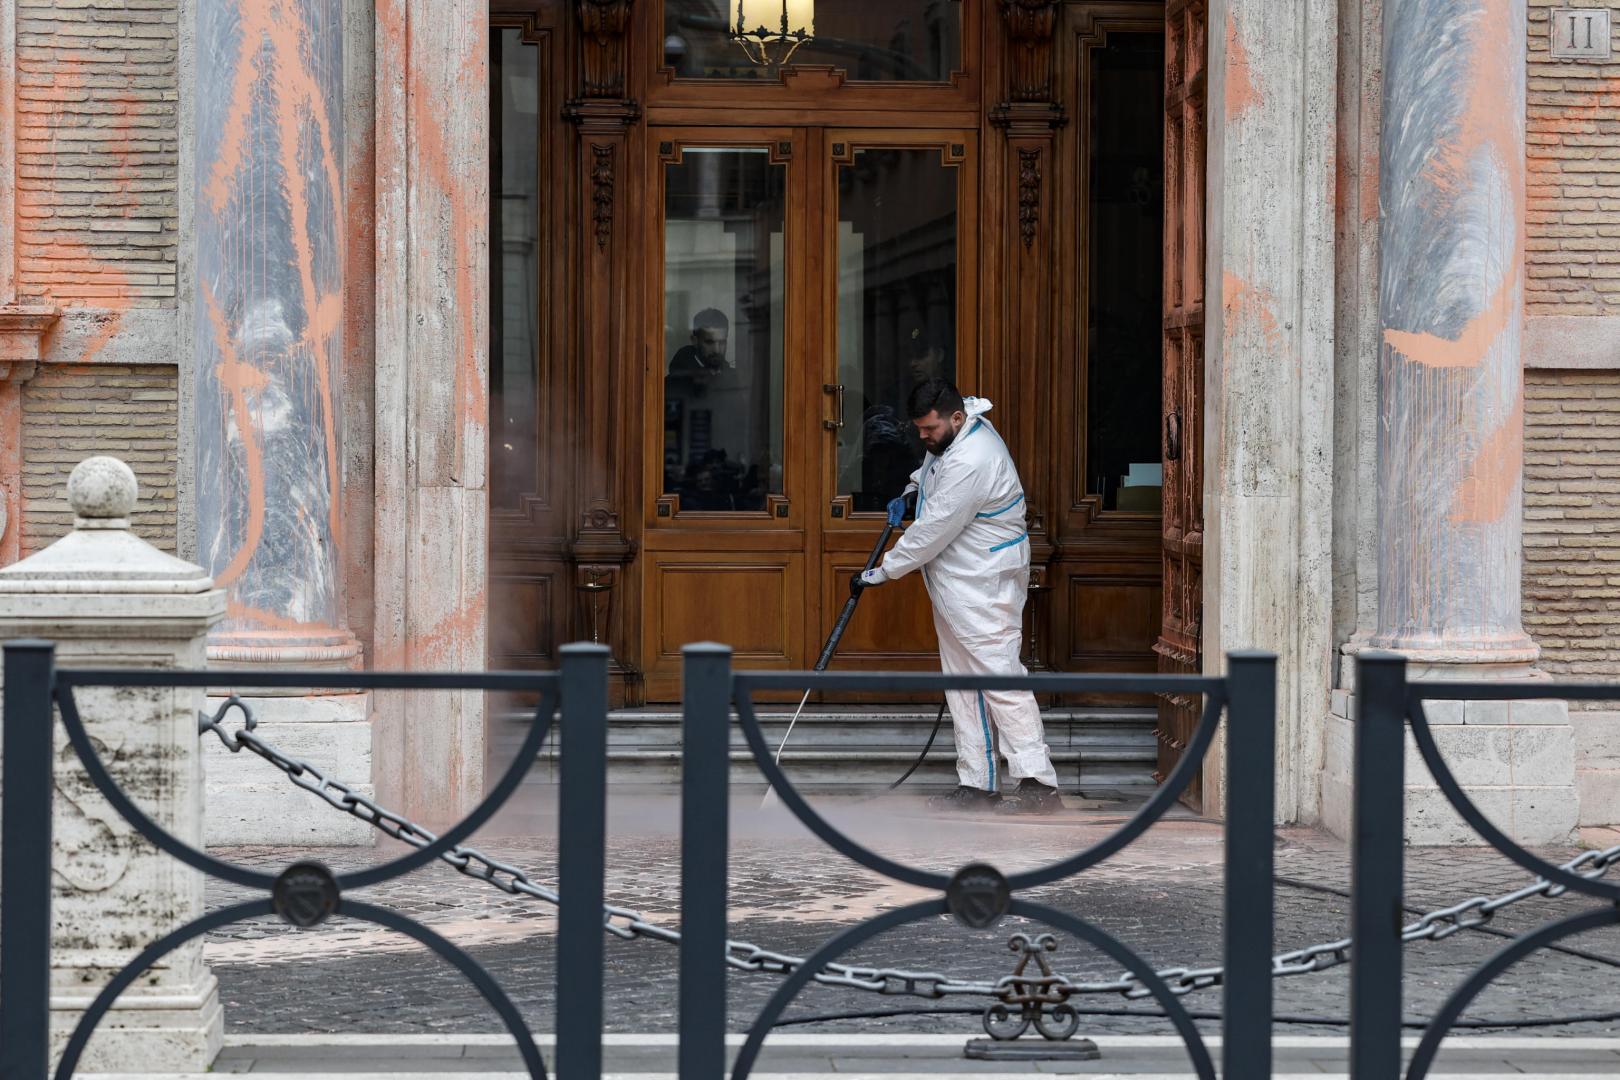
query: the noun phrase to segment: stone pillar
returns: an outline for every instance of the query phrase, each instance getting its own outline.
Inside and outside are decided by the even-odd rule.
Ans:
[[[1264,649],[1278,654],[1277,813],[1281,821],[1309,821],[1318,803],[1322,726],[1331,691],[1334,647],[1330,622],[1333,392],[1333,123],[1337,13],[1332,0],[1280,5],[1273,0],[1210,0],[1204,358],[1204,494],[1202,652],[1206,672],[1215,673],[1231,650]],[[1205,811],[1218,811],[1224,800],[1224,742],[1214,748],[1204,772]]]
[[[1387,0],[1384,6],[1380,203],[1376,626],[1347,653],[1369,647],[1403,652],[1415,679],[1534,679],[1538,650],[1521,627],[1523,397],[1521,362],[1524,279],[1526,0]],[[1521,842],[1555,843],[1567,840],[1577,821],[1572,734],[1563,702],[1444,702],[1427,707],[1442,750],[1483,810]],[[1477,843],[1414,760],[1407,793],[1408,839],[1418,843]],[[1340,789],[1324,793],[1324,815],[1336,832],[1349,827],[1348,769],[1352,686],[1346,678],[1327,759]]]
[[[215,666],[345,668],[359,665],[360,645],[345,626],[341,459],[345,242],[343,0],[298,0],[274,5],[255,0],[206,0],[197,7],[196,57],[194,382],[197,557],[228,592],[227,614],[210,639],[209,660]],[[365,695],[294,696],[264,699],[255,708],[278,742],[351,784],[370,781],[370,733]],[[214,786],[209,825],[213,842],[362,840],[366,834],[301,793],[266,776],[263,784]]]
[[[379,668],[470,670],[485,667],[487,642],[489,253],[488,4],[483,0],[376,0],[376,171],[375,588],[374,663]],[[485,695],[475,690],[377,694],[377,772],[380,794],[387,804],[440,827],[457,821],[483,797]]]
[[[42,551],[0,572],[0,638],[34,637],[56,641],[58,667],[200,668],[204,666],[206,635],[225,613],[225,596],[201,568],[165,554],[128,531],[138,489],[133,471],[118,459],[97,456],[79,464],[68,481],[68,500],[76,514],[74,532]],[[51,1003],[53,1050],[58,1054],[83,1010],[120,968],[156,939],[203,913],[203,877],[142,839],[93,787],[58,724],[53,820],[53,922]],[[201,691],[166,688],[95,688],[75,692],[81,716],[111,775],[154,820],[183,841],[199,846],[203,839],[202,755],[197,730]],[[91,1072],[204,1071],[222,1046],[222,1015],[215,978],[204,964],[200,939],[172,953],[127,991],[100,1024],[81,1067]]]

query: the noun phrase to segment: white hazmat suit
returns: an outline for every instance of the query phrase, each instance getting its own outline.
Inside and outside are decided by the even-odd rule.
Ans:
[[[943,671],[948,674],[1022,675],[1027,672],[1021,661],[1022,615],[1027,595],[1030,559],[1023,489],[1015,465],[1003,441],[985,416],[993,406],[986,398],[965,397],[966,423],[941,455],[929,453],[911,480],[918,493],[915,520],[880,564],[888,578],[898,578],[920,567],[931,599]],[[991,733],[993,723],[1013,781],[1030,778],[1055,789],[1057,782],[1035,697],[1028,691],[948,691],[947,698],[954,725],[959,783],[993,793],[999,789],[997,763]]]

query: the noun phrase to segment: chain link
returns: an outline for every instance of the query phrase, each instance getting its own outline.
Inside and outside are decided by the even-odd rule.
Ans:
[[[233,754],[245,748],[283,772],[294,784],[395,839],[421,849],[435,843],[438,835],[383,807],[306,762],[283,753],[257,735],[251,710],[239,698],[231,697],[211,718],[199,713],[201,733],[213,732]],[[812,977],[821,985],[894,996],[938,999],[950,996],[1007,997],[1014,992],[1012,975],[989,981],[958,980],[940,973],[831,963]],[[1539,877],[1531,885],[1494,897],[1477,896],[1425,914],[1402,928],[1402,942],[1442,941],[1460,931],[1485,926],[1500,910],[1533,898],[1557,898],[1567,887]],[[466,846],[455,846],[438,857],[460,873],[511,894],[529,897],[556,906],[559,893],[533,881],[524,871]],[[1348,963],[1352,940],[1346,937],[1273,956],[1271,968],[1274,979],[1320,972]],[[803,966],[806,958],[771,951],[747,941],[726,942],[726,964],[735,970],[786,976]],[[644,939],[674,945],[681,941],[680,931],[649,921],[636,910],[604,903],[604,931],[624,940]],[[1067,996],[1113,994],[1132,1000],[1152,997],[1152,990],[1137,976],[1127,973],[1106,981],[1076,981],[1060,974],[1049,977],[1051,992]],[[1177,997],[1221,985],[1224,967],[1175,967],[1155,972]],[[1586,851],[1560,868],[1590,880],[1602,877],[1620,860],[1620,844],[1601,851]],[[223,726],[224,716],[233,706],[243,711],[245,726],[232,733]]]

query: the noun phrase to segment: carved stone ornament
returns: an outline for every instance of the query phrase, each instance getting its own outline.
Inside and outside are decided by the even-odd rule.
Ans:
[[[591,184],[592,188],[592,218],[596,242],[599,248],[605,248],[611,238],[612,228],[615,173],[615,147],[611,144],[592,144]]]
[[[626,35],[633,0],[578,0],[578,15],[582,32],[584,79],[584,97],[589,98],[623,98],[625,88]]]
[[[1036,236],[1039,214],[1041,175],[1041,151],[1037,148],[1019,148],[1018,195],[1020,236],[1025,247],[1030,249]]]
[[[1001,0],[1001,9],[1010,40],[1010,67],[1011,97],[1013,101],[1050,101],[1053,95],[1053,39],[1059,8],[1058,0]]]

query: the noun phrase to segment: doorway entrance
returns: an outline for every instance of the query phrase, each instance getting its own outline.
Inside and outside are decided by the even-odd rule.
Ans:
[[[738,664],[763,668],[808,667],[882,527],[886,502],[900,494],[924,455],[904,407],[911,386],[934,375],[973,385],[976,332],[976,132],[792,128],[748,130],[650,127],[647,133],[658,165],[648,176],[649,236],[645,431],[662,432],[646,445],[644,656],[649,701],[677,696],[681,645],[718,636],[736,650]],[[842,666],[871,668],[913,666],[933,660],[933,634],[926,596],[919,578],[870,594],[839,653]]]

